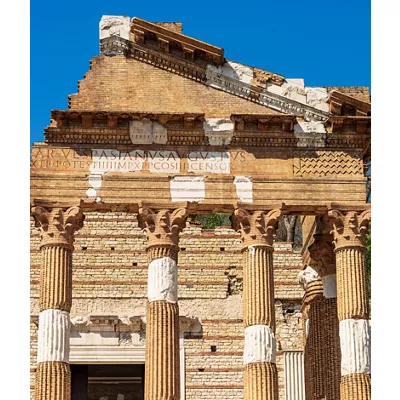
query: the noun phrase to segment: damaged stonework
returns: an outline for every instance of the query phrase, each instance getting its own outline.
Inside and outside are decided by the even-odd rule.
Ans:
[[[136,150],[129,152],[121,152],[115,149],[92,149],[92,164],[89,166],[90,174],[88,179],[90,188],[85,193],[90,198],[96,198],[97,202],[102,200],[97,195],[97,190],[101,188],[103,175],[108,172],[133,172],[142,170],[145,157],[144,151]]]
[[[252,178],[247,176],[235,176],[234,179],[234,183],[236,187],[236,191],[237,195],[241,202],[252,203],[253,201],[253,193]]]
[[[127,40],[129,40],[130,24],[130,16],[109,16],[105,15],[107,16],[102,16],[99,26],[99,32],[100,40],[113,36],[117,36]]]
[[[170,187],[171,201],[176,202],[183,201],[196,202],[205,199],[205,181],[203,176],[176,176],[170,180]]]
[[[307,87],[305,88],[306,96],[306,101],[309,105],[317,108],[323,111],[329,111],[329,107],[327,102],[329,97],[329,96],[328,92],[326,88],[318,87]]]
[[[326,134],[326,130],[323,122],[316,122],[312,121],[308,122],[300,118],[297,118],[297,122],[294,126],[294,135],[298,140],[297,147],[325,147]]]
[[[149,265],[148,272],[148,301],[166,301],[172,303],[176,303],[178,299],[178,290],[176,262],[169,257],[163,257],[152,261]]]
[[[262,325],[253,325],[245,328],[245,337],[243,361],[245,365],[250,363],[259,362],[269,362],[276,363],[276,341],[274,333],[268,326]]]
[[[69,355],[70,347],[69,336],[70,326],[69,313],[65,311],[49,309],[39,313],[38,347],[37,358],[37,363],[51,361],[69,363]],[[56,341],[52,339],[56,337]]]
[[[298,280],[299,284],[303,287],[304,290],[306,290],[309,283],[320,280],[321,279],[316,269],[309,265],[303,270],[298,273]]]
[[[341,350],[341,375],[344,376],[350,374],[371,374],[371,330],[369,321],[361,319],[347,319],[339,322]]]
[[[131,121],[129,127],[130,137],[133,144],[150,144],[154,143],[159,144],[166,144],[168,139],[167,134],[167,128],[157,122],[148,120],[147,118],[142,120],[138,121],[137,120]]]
[[[209,139],[209,144],[217,146],[226,145],[230,144],[234,131],[234,123],[230,119],[212,118],[206,118],[203,123],[203,127],[205,134]]]
[[[216,67],[212,65],[208,65],[207,68],[208,71],[218,75],[222,75],[239,81],[247,84],[251,84],[254,76],[253,68],[243,64],[238,63],[233,61],[227,60],[222,66]],[[210,86],[214,86],[216,82],[207,82]]]
[[[286,79],[284,83],[280,86],[272,83],[267,83],[267,91],[268,91],[295,101],[315,108],[321,111],[325,112],[329,112],[329,106],[327,102],[329,97],[329,95],[326,88],[318,87],[304,87],[304,79]]]

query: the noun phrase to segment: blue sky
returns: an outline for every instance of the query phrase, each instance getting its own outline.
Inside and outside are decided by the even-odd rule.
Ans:
[[[31,92],[31,141],[43,141],[43,129],[50,123],[50,109],[68,109],[68,95],[77,92],[77,83],[89,69],[90,59],[99,54],[98,25],[102,15],[122,15],[135,16],[151,21],[175,21],[183,23],[183,33],[223,48],[226,58],[281,74],[288,78],[304,78],[306,86],[371,86],[371,39],[370,2],[366,0],[354,0],[252,1],[208,2],[162,1],[134,2],[121,0],[114,2],[100,0],[94,1],[65,1],[31,0]]]

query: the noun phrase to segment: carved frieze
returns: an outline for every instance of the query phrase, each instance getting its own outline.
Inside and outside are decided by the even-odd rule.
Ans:
[[[293,154],[293,173],[295,177],[316,176],[314,177],[347,176],[363,176],[363,170],[362,155],[358,152],[328,151],[321,150],[317,151],[295,151]]]

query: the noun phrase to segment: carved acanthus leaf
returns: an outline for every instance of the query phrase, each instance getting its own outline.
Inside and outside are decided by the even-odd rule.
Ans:
[[[41,240],[41,245],[52,244],[56,245],[61,244],[72,245],[74,241],[74,233],[83,227],[84,216],[80,207],[75,206],[67,209],[59,208],[49,209],[39,206],[32,207],[32,214],[35,220],[35,226],[39,229]]]
[[[141,207],[139,210],[139,226],[146,231],[148,238],[148,245],[151,246],[159,245],[178,246],[179,238],[179,234],[185,226],[188,213],[187,209],[183,207],[172,210],[164,209],[156,211],[148,207]]]
[[[346,212],[346,213],[336,210],[331,210],[327,213],[332,222],[332,229],[331,233],[333,234],[335,250],[345,247],[365,247],[366,240],[366,236],[371,218],[371,213],[369,209],[360,213],[355,211]]]
[[[243,247],[254,245],[263,245],[272,246],[275,233],[278,221],[282,214],[281,210],[275,209],[268,212],[256,211],[252,213],[244,209],[239,208],[234,211],[233,222],[234,228],[240,233]]]

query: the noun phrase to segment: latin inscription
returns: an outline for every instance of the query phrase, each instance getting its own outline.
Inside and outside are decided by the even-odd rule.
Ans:
[[[66,170],[77,169],[88,170],[93,174],[103,174],[109,172],[137,172],[141,171],[153,173],[171,173],[190,172],[202,174],[229,174],[231,171],[231,160],[245,161],[245,154],[239,152],[232,155],[227,152],[204,152],[200,151],[194,152],[159,150],[142,150],[122,151],[114,149],[62,149],[34,148],[32,151],[31,167],[39,169],[55,169]]]

